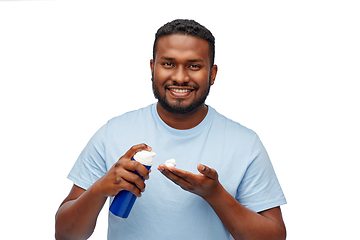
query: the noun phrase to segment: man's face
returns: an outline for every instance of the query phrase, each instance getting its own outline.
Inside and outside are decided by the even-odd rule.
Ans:
[[[182,114],[190,113],[203,105],[208,94],[211,86],[214,82],[217,70],[216,65],[210,67],[209,45],[206,40],[187,35],[173,34],[175,35],[163,36],[158,41],[155,56],[155,61],[151,60],[151,65],[153,86],[154,96],[158,99],[160,106],[171,113]]]

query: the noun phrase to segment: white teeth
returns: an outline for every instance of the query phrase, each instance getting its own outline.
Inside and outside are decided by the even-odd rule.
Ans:
[[[186,89],[171,89],[172,91],[180,93],[190,92],[192,90]]]

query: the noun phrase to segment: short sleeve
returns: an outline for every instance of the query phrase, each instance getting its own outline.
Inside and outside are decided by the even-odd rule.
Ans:
[[[253,142],[253,146],[250,155],[250,163],[240,184],[237,190],[236,198],[242,205],[255,212],[263,211],[275,207],[286,204],[286,200],[268,155],[258,136],[255,134]]]
[[[106,133],[107,125],[105,125],[99,129],[90,140],[78,158],[70,172],[68,178],[76,185],[86,190],[95,182],[104,175],[107,171],[105,159],[105,149]]]

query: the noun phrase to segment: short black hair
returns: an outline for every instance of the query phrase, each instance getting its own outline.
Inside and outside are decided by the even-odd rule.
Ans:
[[[160,28],[158,30],[155,35],[155,39],[153,47],[153,59],[155,62],[155,56],[157,44],[159,38],[164,36],[176,34],[189,35],[200,38],[206,40],[209,44],[209,52],[211,67],[213,66],[215,57],[215,38],[209,30],[205,27],[197,22],[193,20],[185,19],[177,19],[167,23]]]

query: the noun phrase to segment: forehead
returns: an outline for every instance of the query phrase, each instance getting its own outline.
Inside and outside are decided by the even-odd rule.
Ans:
[[[169,35],[159,38],[157,44],[156,49],[155,58],[158,59],[162,57],[169,57],[177,59],[178,58],[185,58],[189,59],[196,58],[200,58],[206,61],[210,61],[209,52],[209,44],[206,40],[189,35],[173,34],[175,35]]]

